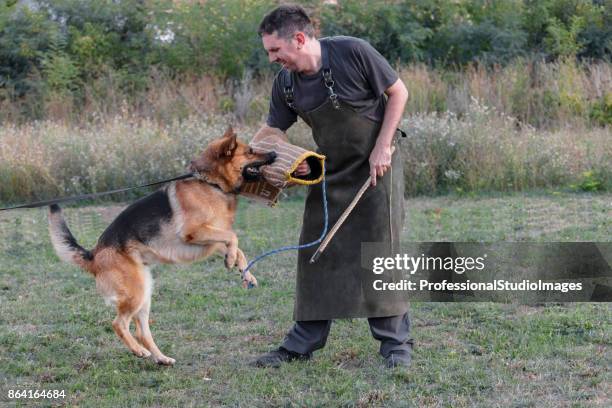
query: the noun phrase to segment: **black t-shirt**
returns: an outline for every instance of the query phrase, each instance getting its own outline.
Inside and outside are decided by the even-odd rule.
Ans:
[[[361,114],[377,122],[383,122],[386,98],[383,92],[397,81],[398,75],[383,56],[367,42],[357,38],[345,36],[339,36],[319,39],[322,47],[328,46],[329,63],[334,83],[334,89],[339,98]],[[328,96],[328,91],[324,84],[321,70],[315,74],[309,75],[298,73],[293,75],[294,104],[300,111],[309,111],[323,104]],[[268,126],[278,128],[284,131],[297,121],[297,113],[287,105],[283,91],[285,74],[283,68],[277,75],[273,84],[269,113],[267,121]]]

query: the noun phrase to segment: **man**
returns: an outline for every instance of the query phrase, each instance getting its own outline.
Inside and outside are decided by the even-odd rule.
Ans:
[[[360,266],[362,242],[383,242],[387,252],[399,251],[399,235],[403,222],[403,172],[399,149],[394,148],[398,125],[409,94],[396,73],[379,53],[365,41],[350,37],[315,38],[313,25],[305,11],[299,6],[283,5],[270,12],[262,21],[258,31],[270,61],[283,66],[274,81],[267,125],[257,134],[265,133],[266,128],[287,129],[300,117],[312,128],[313,137],[321,153],[327,157],[326,166],[327,194],[329,209],[329,225],[333,225],[351,201],[362,184],[371,176],[371,186],[316,263],[308,263],[316,247],[299,251],[294,316],[296,322],[279,348],[258,358],[252,364],[259,367],[278,366],[283,362],[309,359],[314,351],[324,347],[333,318],[367,317],[373,337],[381,342],[380,353],[385,359],[387,367],[409,366],[411,358],[412,342],[406,301],[402,297],[372,292],[371,287],[371,272]],[[300,239],[301,244],[317,240],[323,227],[322,194],[320,184],[309,187]],[[298,175],[307,175],[310,170],[304,161],[296,170]]]

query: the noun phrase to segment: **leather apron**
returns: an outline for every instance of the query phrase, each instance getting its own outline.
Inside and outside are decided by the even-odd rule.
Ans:
[[[383,243],[381,257],[399,252],[399,238],[404,219],[403,200],[404,189],[403,170],[400,149],[396,148],[392,158],[392,165],[382,178],[378,178],[376,187],[370,186],[315,264],[308,263],[317,246],[299,250],[298,261],[294,320],[301,321],[359,317],[378,317],[402,315],[409,309],[404,295],[396,291],[374,291],[372,284],[375,279],[393,281],[396,277],[373,274],[372,268],[361,268],[361,244],[367,242]],[[293,107],[292,82],[291,74],[285,76],[285,100],[310,127],[319,152],[326,156],[326,173],[329,226],[333,225],[347,207],[370,174],[369,157],[378,137],[381,124],[361,115],[346,104],[339,100],[333,89],[333,81],[328,61],[326,46],[322,44],[322,86],[327,86],[329,96],[323,104],[313,110],[305,112]],[[309,186],[299,244],[311,242],[319,238],[324,224],[321,184]]]

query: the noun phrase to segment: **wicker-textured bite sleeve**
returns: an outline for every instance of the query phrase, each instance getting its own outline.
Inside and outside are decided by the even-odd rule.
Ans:
[[[295,185],[305,185],[316,184],[322,181],[324,174],[324,168],[325,156],[319,154],[289,143],[284,133],[277,129],[267,128],[265,134],[257,134],[250,145],[256,153],[265,153],[274,151],[277,155],[273,164],[260,167],[264,178],[260,181],[245,183],[240,193],[253,199],[261,199],[271,205],[275,203],[282,189]],[[308,175],[298,176],[293,173],[302,161],[306,161],[311,169]]]

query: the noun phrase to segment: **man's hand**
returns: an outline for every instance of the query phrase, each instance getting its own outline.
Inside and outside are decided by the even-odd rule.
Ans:
[[[376,186],[376,181],[377,177],[382,177],[387,170],[391,167],[391,160],[393,149],[391,146],[384,145],[377,142],[371,153],[369,158],[371,181],[371,186]]]
[[[306,160],[305,160],[301,162],[293,173],[293,175],[298,176],[305,176],[309,174],[310,174],[311,170]]]

